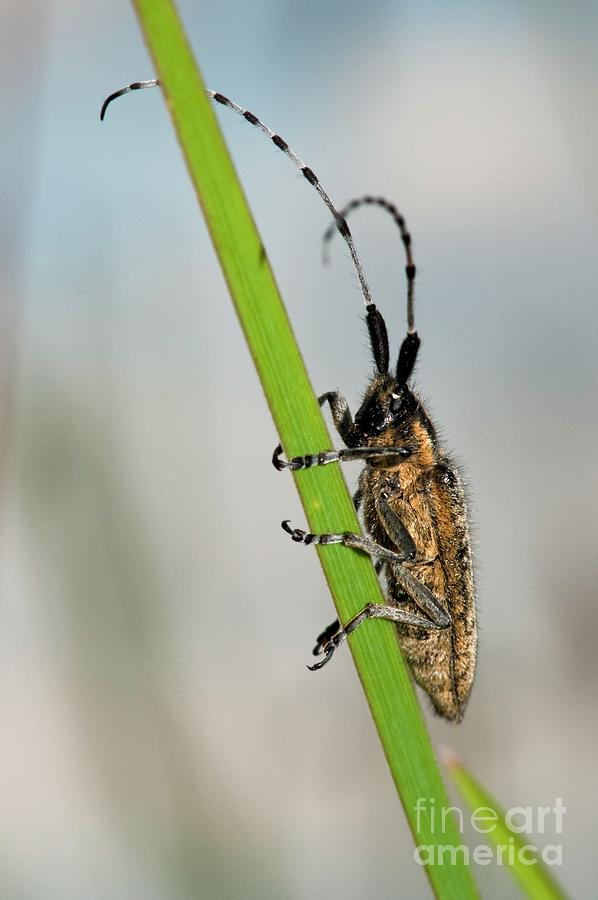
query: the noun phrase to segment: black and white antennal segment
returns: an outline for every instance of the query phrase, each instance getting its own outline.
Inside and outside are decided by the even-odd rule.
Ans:
[[[357,273],[367,313],[366,318],[374,357],[379,373],[388,372],[389,358],[388,336],[384,321],[373,301],[361,262],[357,253],[349,227],[343,213],[338,211],[315,174],[290,147],[286,141],[266,125],[255,115],[237,104],[222,94],[211,90],[206,90],[207,95],[216,102],[231,109],[265,134],[277,148],[281,150],[302,173],[308,182],[314,187],[333,217],[334,225],[347,244]],[[108,107],[112,101],[129,92],[158,86],[160,81],[154,79],[132,83],[109,95],[102,104],[100,118],[104,119]]]
[[[404,218],[396,206],[382,197],[367,195],[349,201],[339,212],[340,216],[344,218],[354,210],[361,206],[368,205],[373,205],[381,207],[391,215],[399,229],[406,256],[405,270],[407,281],[407,328],[408,334],[416,334],[414,318],[414,292],[416,269],[412,253],[412,239]],[[330,225],[323,236],[323,260],[325,264],[329,262],[328,246],[335,233],[335,225]]]

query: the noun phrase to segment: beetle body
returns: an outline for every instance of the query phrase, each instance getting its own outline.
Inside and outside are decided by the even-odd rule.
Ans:
[[[474,586],[465,495],[457,467],[438,445],[436,431],[420,401],[409,386],[420,343],[414,324],[414,286],[416,270],[412,255],[410,235],[400,212],[384,198],[367,196],[355,199],[340,210],[335,206],[311,167],[307,166],[282,138],[252,113],[220,93],[208,90],[207,95],[215,102],[234,111],[262,133],[295,165],[324,202],[334,221],[325,234],[325,243],[338,231],[350,251],[364,299],[370,342],[376,369],[354,422],[345,399],[335,391],[320,396],[320,406],[328,401],[335,426],[346,445],[345,449],[321,451],[285,461],[280,444],[274,451],[273,462],[277,469],[299,469],[357,458],[366,462],[355,499],[356,509],[361,507],[368,538],[355,534],[313,534],[282,524],[293,540],[306,544],[339,543],[370,555],[386,576],[387,594],[385,605],[368,603],[356,617],[342,627],[337,620],[320,635],[313,653],[325,657],[310,669],[318,669],[327,663],[341,642],[368,618],[384,618],[396,623],[400,643],[416,682],[427,692],[436,711],[448,720],[461,721],[471,689],[476,662],[477,640]],[[385,321],[374,304],[346,217],[353,210],[365,204],[381,207],[395,219],[406,254],[407,300],[407,335],[402,342],[394,374],[389,371],[389,345]],[[130,84],[110,95],[102,104],[101,119],[114,99],[129,92],[157,86],[157,79]]]
[[[476,660],[476,624],[473,574],[465,496],[460,475],[453,461],[439,448],[435,429],[421,402],[406,385],[399,389],[395,379],[387,375],[375,377],[369,386],[362,406],[356,417],[354,440],[361,446],[407,446],[412,450],[409,457],[393,464],[392,458],[366,465],[359,480],[364,526],[373,541],[392,551],[396,550],[380,517],[378,499],[382,497],[404,525],[414,544],[414,558],[403,563],[404,567],[437,598],[452,620],[450,628],[435,631],[398,622],[396,626],[403,652],[416,681],[428,694],[436,711],[449,720],[460,721],[472,686]],[[393,574],[393,564],[384,563],[388,600],[412,613],[418,613],[417,603],[407,595]],[[393,418],[383,424],[371,412],[391,408],[394,398],[399,398]]]

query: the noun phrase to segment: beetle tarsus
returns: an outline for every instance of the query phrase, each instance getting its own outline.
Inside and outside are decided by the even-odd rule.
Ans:
[[[311,671],[317,671],[324,667],[331,659],[333,655],[337,645],[331,641],[320,651],[325,654],[323,659],[312,665],[307,665],[307,668]]]

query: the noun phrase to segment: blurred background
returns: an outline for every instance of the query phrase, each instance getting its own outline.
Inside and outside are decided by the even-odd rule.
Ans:
[[[8,900],[131,898],[378,898],[430,896],[347,651],[318,676],[306,671],[314,636],[335,617],[315,553],[292,544],[279,528],[281,518],[304,520],[291,478],[275,474],[269,456],[277,439],[158,90],[134,95],[115,104],[101,127],[98,112],[106,93],[154,73],[130,6],[119,2],[3,0],[0,51],[2,142],[0,248],[1,352],[0,895]],[[537,845],[563,843],[563,866],[555,872],[572,896],[595,896],[598,885],[590,834],[595,824],[598,660],[596,416],[598,324],[597,5],[589,2],[312,2],[186,3],[179,6],[208,84],[260,115],[302,155],[338,204],[367,191],[397,202],[412,229],[418,274],[416,315],[423,342],[416,382],[468,476],[475,532],[481,630],[478,675],[465,722],[457,728],[434,718],[423,700],[434,742],[454,748],[505,807],[565,804],[564,833],[537,835]],[[342,389],[355,409],[371,370],[358,287],[344,247],[334,244],[331,267],[320,267],[320,236],[328,224],[326,209],[286,159],[232,112],[218,112],[282,291],[316,391]],[[405,330],[402,248],[391,221],[379,210],[362,210],[350,224],[396,348]],[[475,871],[485,897],[518,897],[507,871],[492,864]]]

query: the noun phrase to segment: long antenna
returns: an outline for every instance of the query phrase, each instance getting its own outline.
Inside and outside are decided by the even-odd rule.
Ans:
[[[355,247],[349,227],[343,214],[339,212],[326,192],[315,174],[288,145],[286,141],[273,131],[256,116],[220,93],[206,89],[207,95],[216,102],[231,109],[261,131],[271,140],[273,144],[285,154],[302,173],[305,178],[316,190],[332,215],[334,220],[334,225],[345,241],[349,249],[358,277],[368,315],[377,313],[365,276],[363,268]],[[100,119],[104,119],[108,107],[112,101],[129,92],[159,86],[159,80],[153,79],[132,83],[110,94],[104,101],[101,108]]]
[[[349,201],[338,213],[343,219],[353,210],[364,205],[373,205],[380,206],[392,216],[399,229],[406,256],[406,264],[405,269],[407,280],[407,328],[408,334],[415,334],[414,309],[414,290],[416,271],[412,253],[412,239],[404,218],[398,209],[391,203],[384,198],[366,195]],[[328,262],[328,244],[335,232],[335,225],[330,225],[323,236],[323,253],[324,261]]]

